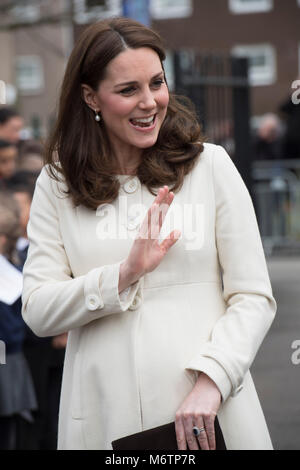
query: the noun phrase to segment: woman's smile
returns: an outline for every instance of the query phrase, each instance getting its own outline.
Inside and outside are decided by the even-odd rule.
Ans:
[[[155,114],[151,116],[146,118],[133,118],[129,120],[130,125],[136,130],[140,132],[150,132],[154,130],[156,125],[157,120],[156,119],[157,114]]]

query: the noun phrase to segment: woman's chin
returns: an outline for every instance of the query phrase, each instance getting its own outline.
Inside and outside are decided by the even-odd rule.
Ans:
[[[154,146],[157,141],[158,136],[156,134],[155,138],[154,136],[146,138],[135,140],[136,141],[132,144],[138,148],[142,149],[149,148],[153,146]]]

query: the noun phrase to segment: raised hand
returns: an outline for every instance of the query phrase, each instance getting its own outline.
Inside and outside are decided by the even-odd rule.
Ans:
[[[159,265],[163,258],[169,250],[176,242],[180,238],[181,232],[178,230],[173,230],[160,244],[158,240],[161,228],[168,210],[174,198],[174,193],[170,192],[168,186],[159,189],[158,193],[153,203],[147,212],[127,259],[120,267],[119,292],[145,274],[151,272]]]

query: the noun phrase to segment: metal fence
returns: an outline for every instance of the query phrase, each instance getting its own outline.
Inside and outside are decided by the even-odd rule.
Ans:
[[[253,189],[252,193],[261,234],[265,250],[267,254],[271,254],[275,252],[300,252],[300,159],[291,159],[293,160],[258,161],[253,162],[252,167]]]
[[[277,250],[296,250],[300,253],[300,156],[299,160],[253,161],[251,146],[250,115],[250,90],[248,78],[248,59],[210,54],[206,54],[192,50],[179,50],[174,55],[175,87],[176,93],[188,96],[194,104],[205,134],[210,142],[222,145],[228,152],[238,169],[250,192],[255,208],[264,247],[266,253],[270,254]]]

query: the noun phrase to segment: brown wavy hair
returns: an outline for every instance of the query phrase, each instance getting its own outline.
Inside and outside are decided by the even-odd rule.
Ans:
[[[128,47],[134,49],[142,47],[149,47],[157,53],[163,66],[165,54],[161,38],[157,32],[137,22],[127,18],[118,17],[101,21],[93,24],[83,31],[70,56],[61,88],[58,115],[54,129],[46,145],[45,164],[49,164],[50,176],[59,182],[59,173],[63,176],[68,189],[64,193],[70,195],[75,206],[82,205],[95,210],[100,204],[113,202],[118,196],[120,184],[115,174],[110,145],[103,122],[96,122],[93,114],[83,99],[81,84],[88,84],[95,92],[105,75],[105,70],[109,62]],[[193,105],[187,98],[176,96],[170,93],[168,108],[156,142],[152,147],[143,149],[142,160],[135,172],[141,182],[155,196],[154,189],[168,184],[174,192],[181,188],[185,175],[190,172],[203,149],[203,138]]]

